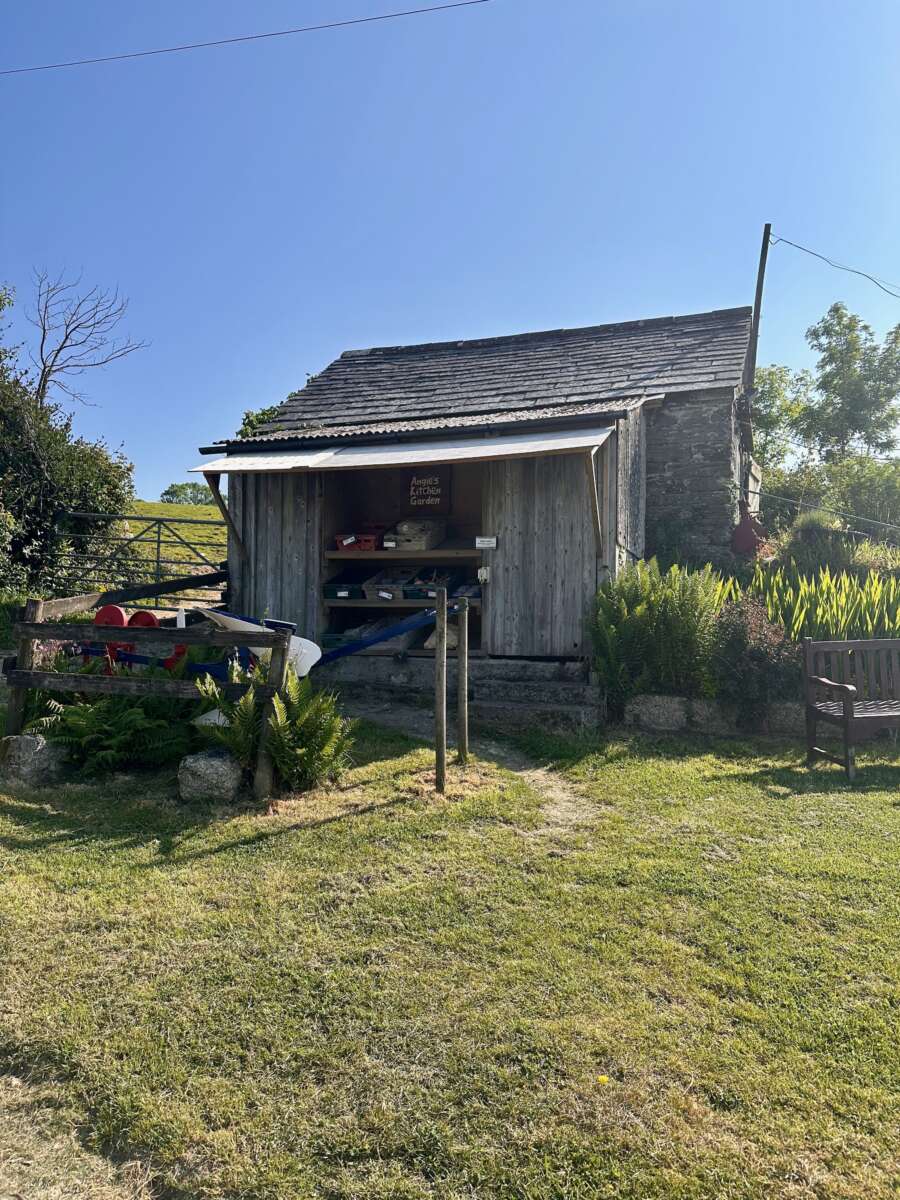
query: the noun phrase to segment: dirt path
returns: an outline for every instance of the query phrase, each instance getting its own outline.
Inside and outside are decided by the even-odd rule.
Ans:
[[[66,1112],[60,1092],[52,1084],[35,1084],[13,1075],[0,1075],[0,1200],[151,1200],[146,1171],[134,1162],[120,1167],[85,1149],[72,1131],[73,1116]]]
[[[513,772],[527,785],[542,797],[544,824],[530,835],[563,834],[592,823],[598,815],[598,807],[555,771],[534,765],[526,756],[510,746],[480,734],[470,738],[470,747],[475,755]],[[366,703],[344,698],[341,705],[350,716],[366,719],[433,744],[434,717],[427,709],[386,701]],[[455,733],[448,726],[448,742],[455,746]]]

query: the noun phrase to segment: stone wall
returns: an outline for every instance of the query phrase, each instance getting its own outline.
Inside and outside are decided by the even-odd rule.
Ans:
[[[738,728],[734,713],[716,701],[669,695],[642,694],[632,698],[626,706],[625,723],[627,727],[649,733],[688,733],[724,736],[739,736],[749,731]],[[753,734],[766,734],[791,740],[805,739],[805,705],[796,701],[779,701],[771,704],[765,722]],[[840,728],[819,722],[816,738],[834,739],[842,736]]]
[[[719,558],[729,553],[731,532],[737,519],[737,498],[740,479],[740,444],[733,389],[718,390],[667,396],[660,402],[645,405],[647,482],[646,489],[647,555],[674,553],[673,557]]]

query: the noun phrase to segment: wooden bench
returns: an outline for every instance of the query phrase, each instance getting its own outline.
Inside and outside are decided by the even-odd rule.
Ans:
[[[837,641],[815,641],[806,637],[803,641],[803,660],[806,709],[807,765],[812,766],[818,757],[823,757],[844,767],[850,780],[855,777],[855,747],[859,743],[873,737],[882,729],[900,729],[900,639],[884,639]],[[817,725],[821,721],[843,728],[844,757],[838,757],[815,745]]]

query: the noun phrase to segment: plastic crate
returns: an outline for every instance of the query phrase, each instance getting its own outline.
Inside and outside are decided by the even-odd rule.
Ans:
[[[437,567],[429,567],[417,572],[411,583],[404,587],[404,597],[408,599],[429,599],[436,598],[437,589],[446,588],[449,595],[455,587],[459,585],[463,577],[463,571]]]
[[[361,566],[347,566],[323,585],[323,596],[328,599],[364,599],[363,584],[371,572],[369,567]]]
[[[365,581],[363,588],[365,598],[372,601],[382,601],[386,603],[404,598],[404,588],[410,584],[415,574],[414,569],[407,567],[389,567],[379,572]]]
[[[364,524],[354,531],[336,533],[335,540],[337,549],[344,551],[372,551],[381,548],[383,537],[387,527],[384,525]]]
[[[445,540],[446,532],[446,522],[442,520],[410,520],[401,521],[383,536],[386,548],[402,551],[422,551],[434,548]]]

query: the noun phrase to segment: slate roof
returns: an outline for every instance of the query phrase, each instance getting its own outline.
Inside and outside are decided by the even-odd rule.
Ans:
[[[704,313],[474,340],[346,351],[281,405],[276,417],[262,428],[253,443],[285,439],[366,435],[536,420],[618,411],[625,401],[657,395],[739,386],[748,345],[752,310],[746,307]]]

